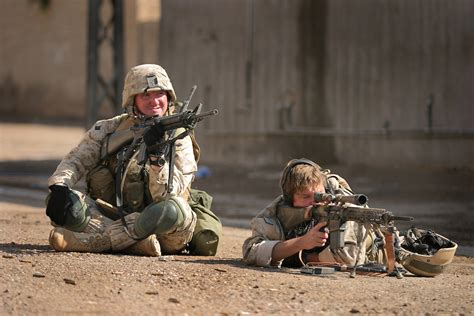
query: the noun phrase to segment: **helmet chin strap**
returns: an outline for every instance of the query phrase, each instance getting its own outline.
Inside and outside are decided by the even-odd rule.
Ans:
[[[134,105],[132,105],[131,108],[130,114],[134,116],[132,117],[142,120],[146,118],[146,116],[142,113],[140,112],[138,108]]]

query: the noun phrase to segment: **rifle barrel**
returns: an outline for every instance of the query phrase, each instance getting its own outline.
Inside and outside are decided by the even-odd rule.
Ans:
[[[214,109],[212,110],[198,114],[196,115],[196,119],[198,119],[209,116],[213,116],[218,114],[218,110],[216,109]]]
[[[364,205],[367,203],[368,199],[366,195],[362,194],[357,194],[355,195],[346,195],[348,196],[340,195],[336,195],[336,197],[335,201],[341,203],[349,203],[359,205]]]
[[[413,221],[414,219],[414,217],[408,216],[393,216],[393,220],[398,221]]]

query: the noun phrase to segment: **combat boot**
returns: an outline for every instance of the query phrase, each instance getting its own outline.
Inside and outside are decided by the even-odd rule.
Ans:
[[[121,220],[117,220],[109,224],[103,230],[100,226],[96,231],[84,232],[74,232],[61,227],[57,227],[51,231],[49,240],[51,247],[57,251],[97,252],[108,252],[108,251],[150,256],[161,256],[161,248],[159,242],[154,234],[151,235],[144,239],[139,238],[134,231],[135,222],[140,213],[133,213],[124,217],[128,228],[126,231]]]
[[[131,246],[123,250],[122,253],[135,255],[150,256],[157,257],[161,256],[161,249],[160,244],[156,237],[157,236],[153,234],[148,237],[144,239],[139,241]]]
[[[89,252],[106,252],[111,250],[111,242],[109,236],[105,233],[90,233],[76,232],[60,227],[56,227],[51,232],[49,238],[49,243],[51,247],[57,251],[66,251]]]
[[[139,241],[139,238],[126,232],[120,219],[107,225],[104,229],[91,226],[91,230],[86,232],[75,232],[62,227],[57,227],[52,230],[50,234],[49,241],[51,247],[57,251],[96,252],[120,251],[131,246]],[[125,216],[125,220],[132,233],[134,223],[139,214],[137,213],[133,213]]]

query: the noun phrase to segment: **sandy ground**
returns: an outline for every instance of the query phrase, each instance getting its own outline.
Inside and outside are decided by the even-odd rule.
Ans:
[[[51,227],[44,213],[44,198],[46,194],[46,179],[62,156],[79,141],[83,129],[72,127],[0,123],[0,291],[2,298],[1,314],[23,315],[28,314],[190,314],[194,315],[303,314],[449,314],[468,315],[474,313],[474,258],[459,255],[469,251],[473,245],[473,190],[470,185],[473,173],[469,170],[421,169],[403,169],[377,170],[361,167],[328,166],[348,178],[356,191],[370,196],[371,206],[388,208],[397,214],[415,216],[417,227],[430,227],[459,243],[463,247],[445,273],[434,278],[421,278],[408,275],[404,278],[364,276],[350,277],[344,272],[323,276],[303,275],[296,269],[272,269],[248,267],[241,262],[241,246],[244,239],[249,236],[248,220],[279,192],[278,183],[279,169],[272,167],[257,170],[247,169],[234,170],[223,166],[208,165],[212,175],[196,180],[196,187],[205,189],[214,196],[214,210],[224,219],[224,238],[215,257],[180,256],[153,258],[112,254],[60,253],[50,250],[47,239]]]

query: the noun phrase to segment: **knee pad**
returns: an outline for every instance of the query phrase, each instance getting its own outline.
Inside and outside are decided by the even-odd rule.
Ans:
[[[65,222],[62,226],[72,231],[78,232],[82,232],[86,227],[89,223],[91,217],[90,214],[89,208],[82,193],[74,190],[70,190],[70,200],[72,201],[72,205],[68,209],[65,218]],[[50,197],[48,195],[47,199]]]
[[[163,201],[151,204],[145,208],[136,221],[134,228],[135,234],[140,238],[144,238],[152,234],[158,234],[156,235],[165,234],[171,232],[177,227],[183,223],[185,217],[183,201],[173,197],[167,201]]]

